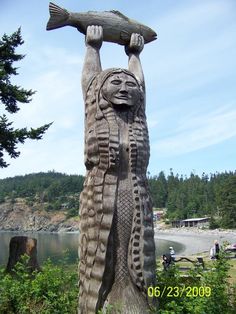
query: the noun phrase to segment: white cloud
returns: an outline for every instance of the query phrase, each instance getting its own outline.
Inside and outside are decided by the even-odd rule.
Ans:
[[[159,30],[159,38],[156,43],[156,60],[149,63],[148,59],[144,61],[148,79],[147,85],[153,95],[148,95],[148,116],[151,144],[152,150],[161,157],[168,157],[181,155],[217,144],[222,143],[226,140],[235,136],[236,132],[235,120],[236,116],[235,101],[235,90],[234,86],[235,76],[234,69],[236,65],[236,60],[234,56],[236,52],[235,32],[236,28],[235,19],[235,12],[230,1],[206,1],[202,2],[192,2],[188,5],[175,7],[156,22]],[[150,50],[150,56],[155,52]],[[229,102],[232,105],[224,105]]]
[[[21,105],[21,109],[16,115],[11,117],[14,121],[16,126],[21,127],[26,125],[35,127],[41,124],[53,121],[55,122],[53,128],[57,127],[62,129],[72,127],[78,124],[83,124],[83,118],[81,114],[83,111],[83,104],[81,88],[81,72],[82,64],[80,55],[74,55],[63,49],[57,49],[53,52],[50,48],[46,48],[35,47],[33,56],[23,68],[30,69],[34,66],[34,69],[29,76],[25,76],[22,83],[20,75],[18,79],[23,87],[27,86],[36,91],[32,98],[31,104]]]
[[[170,9],[168,13],[163,15],[161,19],[159,19],[158,24],[162,25],[164,21],[164,23],[168,23],[169,26],[179,24],[180,27],[185,27],[185,29],[188,33],[189,29],[185,26],[191,25],[191,29],[195,25],[201,26],[202,25],[209,22],[209,20],[213,20],[217,19],[222,18],[222,16],[228,15],[232,8],[232,4],[228,1],[215,1],[217,0],[211,1],[190,1],[178,4],[178,6],[173,6],[173,9]]]
[[[78,134],[64,136],[60,141],[56,140],[53,136],[47,133],[42,141],[28,141],[23,145],[18,147],[22,154],[16,159],[10,159],[6,156],[6,161],[11,164],[9,167],[1,170],[0,175],[2,178],[17,175],[22,175],[35,172],[46,172],[50,170],[71,174],[84,174],[85,172],[83,149],[83,137]]]
[[[26,60],[19,71],[19,75],[16,79],[16,83],[25,88],[30,88],[37,91],[32,97],[32,101],[28,104],[23,104],[20,106],[21,110],[15,115],[8,115],[10,121],[14,121],[14,127],[38,127],[46,123],[54,122],[46,133],[41,141],[26,141],[24,145],[19,145],[18,149],[21,153],[20,157],[14,160],[10,159],[6,156],[6,160],[10,163],[9,167],[1,170],[1,177],[34,172],[53,170],[69,173],[84,173],[83,153],[84,113],[84,105],[82,97],[81,84],[81,77],[82,61],[80,56],[63,49],[52,49],[38,46],[33,49],[30,57]],[[24,74],[29,71],[29,75]]]
[[[175,91],[184,91],[188,92],[201,87],[208,83],[224,77],[227,71],[233,73],[233,65],[236,66],[236,62],[234,56],[236,52],[235,37],[236,26],[235,21],[235,14],[230,1],[206,1],[202,2],[192,2],[187,6],[174,6],[173,11],[168,12],[159,19],[156,24],[159,33],[159,37],[153,50],[148,51],[149,56],[144,61],[150,80],[149,85],[155,84],[160,89],[164,89]],[[155,55],[155,60],[151,55]]]
[[[235,104],[233,105],[228,105],[204,115],[201,113],[191,117],[179,118],[177,127],[174,135],[157,140],[152,146],[154,151],[163,156],[169,156],[185,154],[194,151],[216,144],[220,143],[232,137],[236,136],[236,128],[235,124],[236,118],[236,113]]]
[[[51,46],[48,44],[45,46],[41,47],[35,45],[27,47],[32,51],[32,55],[31,57],[32,61],[36,64],[37,69],[44,68],[52,68],[60,70],[69,69],[73,67],[81,68],[82,64],[83,64],[83,60],[82,56],[78,53],[79,54],[76,54],[65,47],[59,46]]]
[[[147,115],[152,149],[160,157],[181,155],[223,142],[236,135],[235,124],[236,113],[234,108],[235,94],[235,77],[234,70],[236,66],[235,15],[235,3],[229,0],[223,1],[218,0],[170,2],[158,1],[149,1],[158,10],[148,13],[151,26],[158,31],[158,40],[146,46],[141,56],[147,89]],[[12,165],[5,170],[0,171],[2,175],[34,172],[53,169],[73,174],[75,168],[83,174],[83,139],[84,107],[81,90],[81,73],[85,50],[83,35],[62,29],[56,33],[44,33],[34,24],[32,29],[27,23],[28,27],[22,27],[25,41],[21,51],[27,55],[19,69],[18,84],[23,87],[37,90],[31,103],[22,106],[20,112],[10,118],[15,119],[17,127],[30,126],[36,127],[54,120],[54,123],[45,135],[43,140],[36,143],[28,141],[20,149],[22,153],[21,157],[11,161]],[[116,66],[126,67],[127,59],[122,46],[106,43],[101,50],[101,60],[104,68]],[[135,7],[138,15],[143,9],[143,3]],[[48,15],[44,7],[41,12],[47,19]],[[127,4],[127,10],[133,11],[131,4]],[[101,4],[96,4],[99,11]],[[23,18],[19,14],[16,18]],[[24,16],[30,24],[28,17]]]

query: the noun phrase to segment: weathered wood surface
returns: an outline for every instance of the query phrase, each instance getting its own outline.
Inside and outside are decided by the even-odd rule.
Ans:
[[[37,240],[33,238],[29,238],[24,236],[16,236],[11,238],[9,248],[9,256],[8,263],[6,269],[7,272],[12,272],[14,267],[18,261],[20,261],[21,257],[25,254],[29,255],[28,268],[29,266],[29,271],[39,270],[40,268],[38,264],[37,257]]]
[[[137,52],[134,56],[130,53],[129,70],[116,68],[102,71],[100,64],[99,50],[101,46],[102,29],[94,25],[87,32],[87,52],[83,72],[83,82],[85,105],[85,163],[87,171],[83,190],[81,194],[80,213],[80,308],[81,314],[91,314],[96,313],[107,305],[116,305],[122,314],[143,314],[148,313],[149,309],[147,294],[147,289],[150,285],[154,285],[155,275],[155,251],[152,206],[146,174],[149,158],[149,141],[145,110],[145,93],[144,84],[140,61],[137,56],[143,48],[143,40],[139,34],[133,34],[132,52]],[[114,308],[113,313],[119,313]]]
[[[205,265],[204,261],[202,257],[198,257],[195,259],[194,260],[186,257],[180,257],[174,261],[175,263],[182,262],[188,262],[192,263],[195,267],[197,267],[201,266],[203,269],[203,270],[205,269]],[[180,270],[188,270],[192,268],[187,266],[185,267],[186,266],[182,266],[181,265]]]
[[[146,173],[149,161],[150,152],[148,132],[145,110],[145,83],[139,55],[143,49],[144,43],[156,39],[156,33],[142,25],[137,25],[119,12],[89,12],[85,14],[73,14],[50,3],[50,11],[51,17],[47,26],[47,30],[69,25],[76,27],[86,35],[86,44],[87,48],[82,75],[82,87],[85,106],[85,157],[86,174],[83,190],[80,197],[79,272],[79,314],[94,314],[101,310],[105,310],[107,305],[116,306],[111,313],[134,314],[148,314],[150,309],[150,301],[147,295],[148,286],[155,286],[155,275],[156,265],[153,220],[152,205]],[[104,40],[114,42],[125,45],[125,51],[128,56],[129,63],[128,70],[117,68],[102,70],[99,51]]]
[[[110,11],[100,12],[92,11],[81,13],[73,13],[66,10],[50,2],[49,6],[50,18],[47,24],[47,30],[51,30],[62,27],[67,26],[71,26],[77,28],[81,33],[86,34],[87,27],[91,25],[97,25],[103,27],[103,41],[113,42],[118,44],[125,45],[129,44],[132,33],[137,33],[143,36],[145,44],[154,40],[155,40],[157,36],[155,32],[150,28],[136,21],[129,18],[118,11]]]

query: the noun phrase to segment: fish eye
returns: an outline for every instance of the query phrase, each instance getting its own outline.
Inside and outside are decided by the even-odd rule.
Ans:
[[[114,85],[120,85],[121,84],[121,80],[113,80],[110,82]]]

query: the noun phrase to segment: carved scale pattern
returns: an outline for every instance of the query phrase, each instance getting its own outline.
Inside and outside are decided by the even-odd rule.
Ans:
[[[146,288],[153,282],[155,274],[155,261],[151,204],[147,183],[146,173],[149,157],[149,143],[144,106],[137,108],[137,112],[130,112],[128,116],[128,122],[130,178],[126,191],[117,191],[118,187],[119,143],[119,130],[114,109],[101,99],[99,91],[101,87],[101,82],[110,70],[102,72],[102,77],[96,77],[90,85],[87,94],[85,106],[85,161],[87,172],[81,199],[80,216],[81,214],[79,247],[80,259],[80,314],[96,313],[103,305],[115,281],[120,280],[125,276],[130,275],[135,286],[146,296]],[[121,225],[124,218],[128,226],[123,230],[119,231],[122,239],[129,239],[128,250],[122,256],[128,256],[128,264],[122,261],[119,265],[124,265],[116,272],[115,267],[116,262],[114,254],[116,250],[115,227]],[[119,208],[119,216],[114,210]]]

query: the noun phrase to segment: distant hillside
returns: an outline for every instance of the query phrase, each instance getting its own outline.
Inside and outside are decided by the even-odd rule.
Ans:
[[[81,175],[68,175],[52,171],[45,173],[36,173],[30,174],[23,176],[17,176],[0,180],[0,195],[3,197],[10,197],[14,196],[19,197],[29,197],[37,195],[45,194],[45,197],[51,198],[51,196],[59,196],[62,194],[64,195],[70,193],[77,193],[81,191],[83,186],[84,177]]]
[[[167,214],[166,218],[170,220],[174,220],[191,218],[208,216],[211,217],[210,224],[210,228],[236,228],[236,171],[230,172],[217,173],[208,175],[204,173],[200,177],[192,172],[189,177],[173,173],[172,169],[169,175],[165,176],[164,172],[160,172],[158,176],[149,177],[149,183],[154,204],[155,207],[167,207]]]
[[[79,197],[83,187],[84,177],[80,175],[69,175],[53,172],[46,173],[39,173],[13,177],[0,180],[0,203],[7,201],[14,203],[17,198],[23,198],[28,206],[34,208],[35,206],[40,204],[40,208],[48,212],[53,211],[59,211],[61,210],[66,211],[67,217],[77,216],[79,207]]]
[[[84,176],[69,175],[53,172],[47,173],[40,173],[14,177],[0,180],[0,230],[22,230],[27,231],[31,230],[38,231],[73,231],[78,230],[79,197],[83,186]]]
[[[74,217],[68,218],[66,212],[61,210],[59,211],[51,211],[49,212],[44,210],[39,203],[37,204],[35,203],[33,207],[26,204],[25,199],[21,199],[17,198],[14,202],[8,201],[0,204],[0,230],[9,231],[36,231],[55,232],[59,232],[78,231],[79,225],[79,217]]]
[[[153,202],[153,207],[158,208],[167,208],[167,212],[166,219],[173,220],[207,216],[211,216],[211,227],[236,228],[236,172],[228,172],[212,174],[208,175],[203,173],[201,177],[192,173],[189,177],[176,174],[171,171],[167,176],[162,172],[155,176],[149,176],[149,182],[150,190]],[[55,216],[56,214],[61,215],[66,219],[73,217],[78,220],[79,204],[79,198],[83,187],[84,177],[81,175],[69,175],[53,172],[39,173],[22,176],[13,177],[0,180],[0,214],[3,207],[15,210],[13,205],[19,202],[28,208],[30,211]],[[1,220],[0,221],[0,229],[3,228]]]

